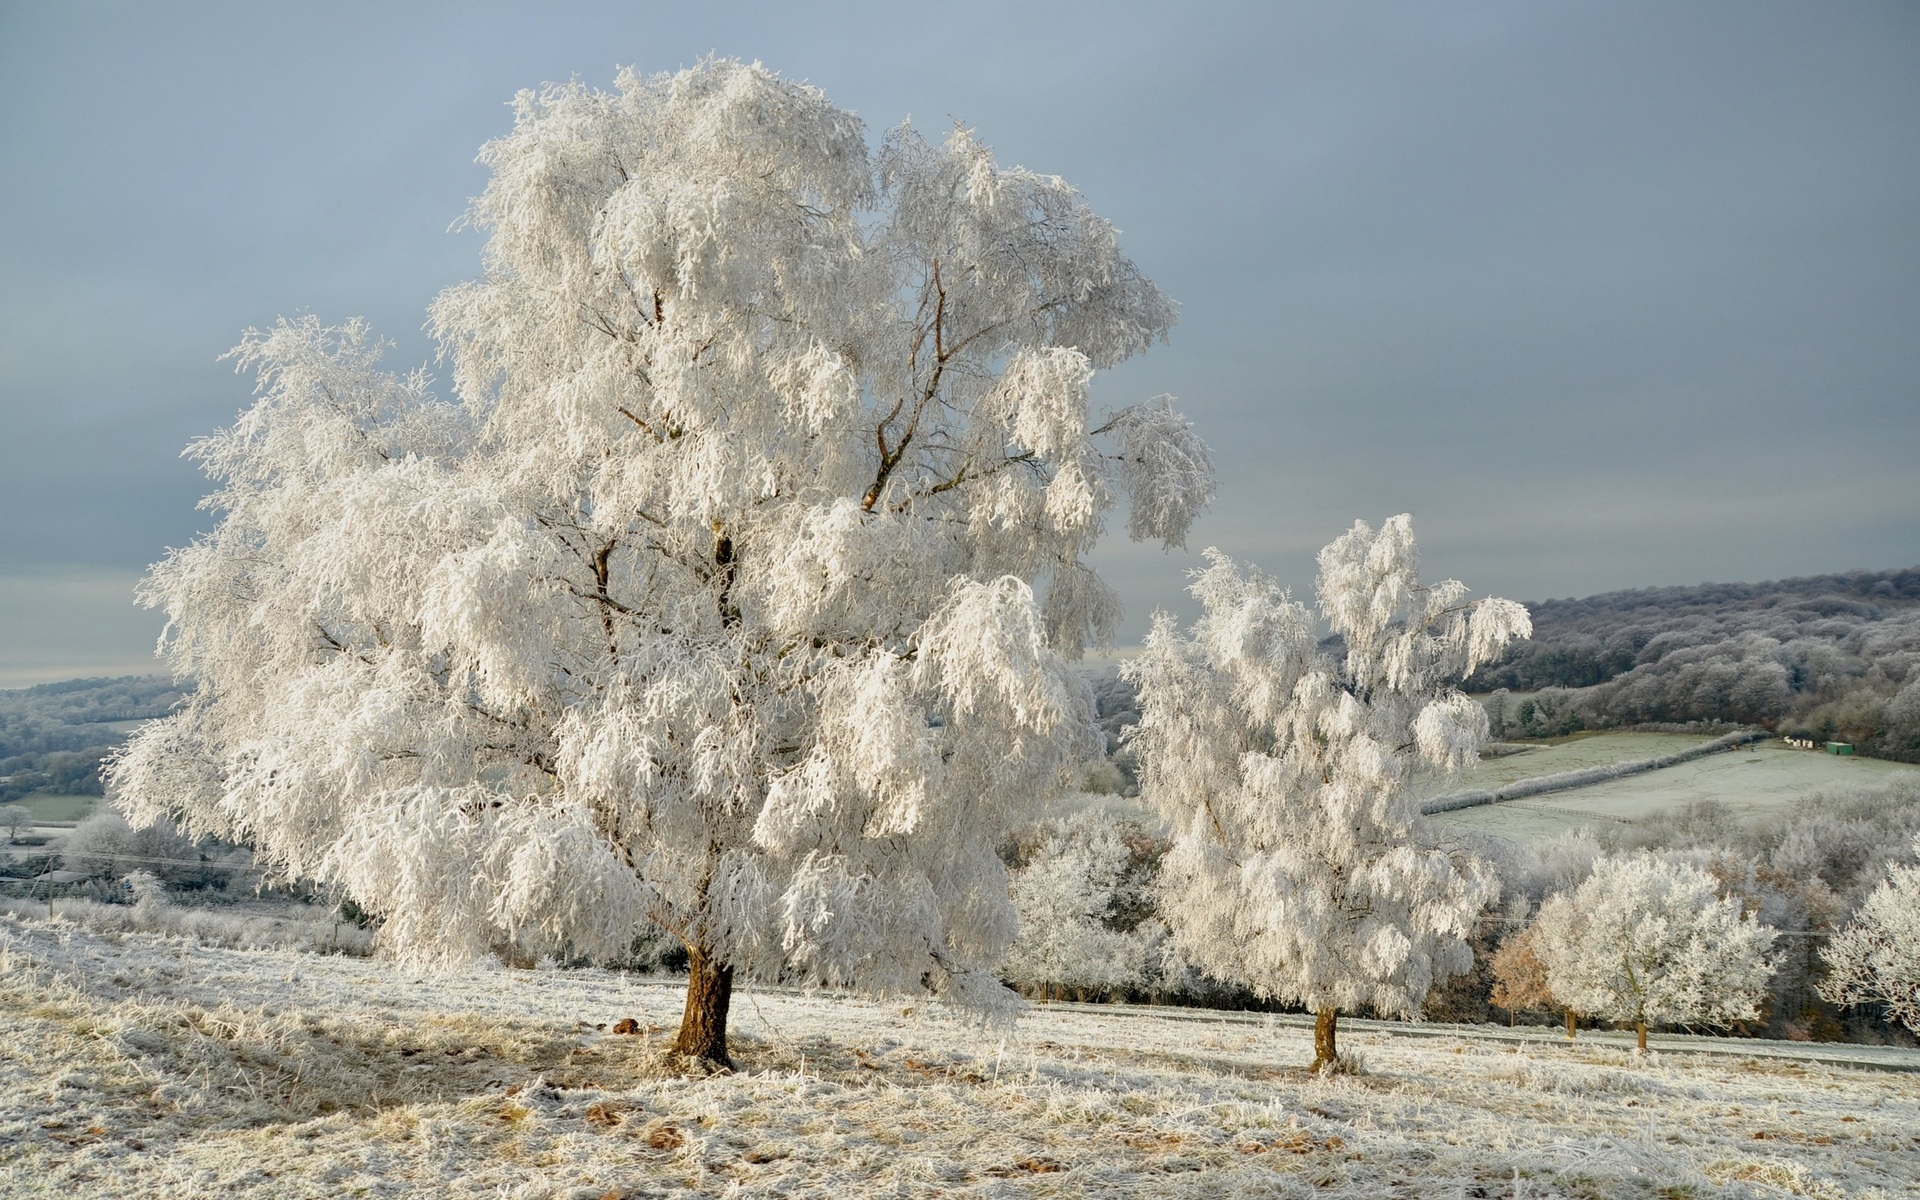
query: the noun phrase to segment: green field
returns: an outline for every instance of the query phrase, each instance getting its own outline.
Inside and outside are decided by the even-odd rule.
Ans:
[[[1774,740],[1750,748],[1714,754],[1675,766],[1586,787],[1440,814],[1433,819],[1449,825],[1531,842],[1584,826],[1597,830],[1626,824],[1700,800],[1714,800],[1751,821],[1790,812],[1808,797],[1823,792],[1868,788],[1901,781],[1920,781],[1920,767],[1862,757],[1838,757],[1818,751],[1793,750]],[[1449,790],[1464,791],[1603,762],[1645,758],[1708,739],[1656,734],[1609,734],[1490,761]],[[1589,757],[1584,761],[1549,756],[1551,752],[1578,747]]]
[[[29,809],[37,821],[78,821],[89,815],[102,800],[100,796],[44,793],[32,793],[14,802]]]

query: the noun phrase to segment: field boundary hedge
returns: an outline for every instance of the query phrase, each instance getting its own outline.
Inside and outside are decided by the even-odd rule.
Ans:
[[[1756,741],[1766,740],[1770,735],[1761,730],[1741,730],[1686,749],[1645,759],[1627,760],[1516,781],[1497,789],[1454,793],[1421,802],[1421,812],[1428,815],[1585,787],[1669,767]]]

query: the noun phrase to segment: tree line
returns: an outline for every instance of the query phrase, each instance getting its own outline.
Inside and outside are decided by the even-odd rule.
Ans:
[[[0,804],[39,791],[98,796],[103,791],[99,769],[101,761],[125,741],[126,733],[109,728],[108,723],[161,717],[183,696],[183,686],[163,676],[80,679],[0,691]]]
[[[1535,623],[1533,637],[1475,673],[1467,687],[1496,697],[1489,702],[1497,736],[1550,736],[1582,730],[1644,725],[1739,724],[1853,744],[1859,752],[1902,761],[1920,761],[1920,567],[1876,572],[1862,571],[1751,584],[1720,584],[1635,590],[1528,604]]]

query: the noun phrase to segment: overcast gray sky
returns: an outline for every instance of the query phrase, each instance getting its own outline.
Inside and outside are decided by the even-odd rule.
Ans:
[[[425,361],[424,306],[440,288],[478,273],[479,236],[448,230],[484,182],[474,152],[507,128],[515,90],[570,77],[609,87],[617,64],[668,71],[716,51],[812,81],[879,132],[909,115],[924,128],[966,122],[1006,161],[1065,176],[1122,229],[1127,252],[1184,307],[1172,343],[1102,378],[1104,402],[1173,392],[1217,451],[1220,499],[1194,534],[1310,591],[1313,551],[1358,518],[1414,511],[1428,572],[1522,600],[1700,580],[1750,580],[1920,561],[1920,7],[1910,3],[1370,3],[833,5],[811,4],[50,4],[0,1],[0,687],[77,675],[149,670],[159,618],[131,607],[142,568],[202,528],[205,482],[177,452],[246,405],[250,383],[216,360],[247,327],[308,310],[331,322],[362,314],[397,344],[393,366]],[[1184,571],[1198,558],[1117,544],[1099,562],[1129,605],[1128,640],[1156,604],[1180,607]]]

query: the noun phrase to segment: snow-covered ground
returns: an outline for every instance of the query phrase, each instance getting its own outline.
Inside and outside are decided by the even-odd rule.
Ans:
[[[890,1195],[1579,1197],[1920,1196],[1920,1073],[1850,1068],[1754,1056],[1657,1053],[1641,1061],[1615,1045],[1513,1044],[1425,1027],[1417,1037],[1369,1024],[1342,1037],[1366,1062],[1362,1076],[1309,1079],[1310,1032],[1287,1022],[1048,1006],[1032,1010],[1012,1032],[986,1031],[921,1005],[747,991],[734,1001],[736,1075],[686,1079],[662,1060],[682,999],[676,985],[596,971],[477,971],[452,977],[412,976],[383,961],[278,951],[233,952],[147,934],[96,934],[64,924],[0,917],[0,1193],[10,1196],[824,1196],[841,1200]],[[600,1030],[630,1016],[643,1031],[627,1037]]]

